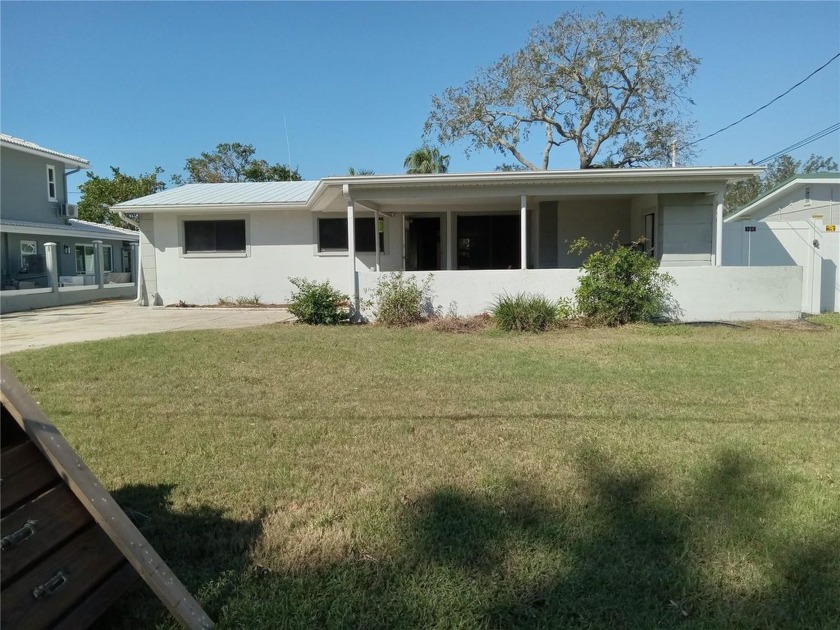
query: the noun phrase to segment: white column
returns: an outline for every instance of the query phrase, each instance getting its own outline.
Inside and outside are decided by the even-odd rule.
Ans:
[[[379,226],[380,216],[378,212],[374,210],[374,227],[375,249],[375,271],[380,273],[380,241]]]
[[[44,244],[45,254],[45,261],[48,279],[48,286],[51,288],[52,292],[57,292],[59,287],[58,276],[57,251],[57,245],[53,242],[48,242]]]
[[[723,240],[723,220],[724,198],[724,191],[720,190],[715,197],[715,215],[714,219],[715,237],[715,257],[714,266],[722,266]]]
[[[520,204],[521,212],[520,241],[521,257],[521,269],[527,269],[527,218],[527,195],[521,195]]]
[[[453,238],[454,240],[453,230],[452,211],[447,209],[446,218],[446,230],[447,234],[446,239],[446,270],[453,270]]]
[[[352,199],[347,199],[347,220],[348,242],[349,272],[349,293],[353,306],[354,312],[358,317],[359,307],[359,296],[357,280],[356,257],[354,210],[354,204]]]
[[[102,240],[93,240],[92,243],[94,247],[94,260],[95,278],[98,288],[102,289],[104,286],[104,262],[102,246]]]

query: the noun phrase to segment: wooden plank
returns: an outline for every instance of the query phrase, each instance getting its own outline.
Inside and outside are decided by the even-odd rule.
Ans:
[[[4,515],[23,501],[36,496],[59,481],[58,473],[38,451],[31,442],[27,442],[11,449],[9,454],[4,454],[2,458],[2,494],[0,494],[0,514]],[[7,462],[8,468],[15,470],[11,474],[7,474]]]
[[[3,592],[3,606],[0,615],[0,625],[6,630],[18,628],[45,628],[56,622],[88,592],[92,591],[123,561],[123,557],[100,527],[92,526],[75,538],[71,539],[42,562],[23,574]],[[66,575],[66,581],[51,594],[47,592],[35,597],[36,590],[43,588],[60,574]]]
[[[31,528],[32,534],[18,545],[4,549],[0,555],[0,582],[4,587],[21,572],[39,561],[53,549],[60,546],[86,526],[93,522],[92,518],[65,484],[59,484],[11,513],[0,521],[0,530],[3,536],[8,536],[26,527],[27,523],[34,522]]]
[[[184,627],[192,629],[213,628],[213,622],[116,503],[35,402],[27,393],[15,376],[4,364],[0,363],[0,400],[64,479],[73,492],[160,600]]]
[[[114,574],[110,576],[81,603],[52,628],[52,630],[75,630],[88,627],[96,620],[140,578],[132,566],[125,562]]]
[[[38,449],[30,440],[3,451],[0,461],[0,477],[5,479],[18,473],[26,467],[34,463],[43,459],[42,455]]]

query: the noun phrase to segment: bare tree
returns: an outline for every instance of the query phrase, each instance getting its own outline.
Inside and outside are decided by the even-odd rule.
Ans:
[[[513,55],[505,55],[461,87],[451,87],[432,99],[432,110],[425,126],[425,133],[444,145],[464,139],[469,141],[467,152],[489,148],[510,155],[530,170],[548,170],[552,149],[571,142],[578,152],[580,168],[592,168],[598,155],[614,167],[668,163],[672,143],[685,148],[693,123],[685,118],[685,108],[691,101],[684,94],[699,62],[677,40],[682,23],[681,14],[667,13],[663,18],[647,20],[622,17],[607,19],[603,12],[587,18],[576,12],[563,13],[552,25],[534,27],[524,47]],[[521,145],[534,132],[546,136],[541,157],[531,160],[522,152]],[[686,148],[680,155],[681,161],[691,158]]]

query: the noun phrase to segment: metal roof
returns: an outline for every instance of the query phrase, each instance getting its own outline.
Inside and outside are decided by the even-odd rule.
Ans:
[[[70,218],[68,224],[58,224],[13,220],[0,218],[0,230],[12,233],[25,233],[49,235],[88,237],[89,238],[105,238],[115,240],[139,240],[139,232]]]
[[[118,212],[205,210],[233,209],[260,206],[298,206],[318,210],[324,204],[318,200],[328,192],[333,197],[355,189],[415,189],[460,186],[506,186],[551,184],[560,185],[575,183],[609,184],[632,182],[703,181],[723,183],[745,179],[763,171],[763,167],[748,166],[744,167],[699,167],[577,170],[556,171],[414,175],[388,175],[332,177],[319,180],[291,182],[189,184],[118,204],[111,209]]]
[[[294,181],[292,182],[254,182],[195,184],[189,184],[118,204],[114,206],[113,210],[131,211],[136,208],[166,206],[227,205],[240,205],[244,206],[285,204],[292,205],[305,205],[319,181]]]
[[[19,149],[31,153],[42,154],[48,156],[60,158],[66,164],[83,168],[89,168],[90,164],[88,160],[80,157],[46,148],[32,142],[5,134],[0,134],[0,145],[7,145],[14,149]]]

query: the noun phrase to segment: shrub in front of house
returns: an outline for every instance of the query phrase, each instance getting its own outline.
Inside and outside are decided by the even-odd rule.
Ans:
[[[668,273],[659,273],[659,261],[639,247],[644,241],[637,241],[628,246],[618,244],[617,235],[609,245],[599,245],[584,238],[579,239],[572,244],[569,253],[582,253],[587,250],[594,249],[583,263],[580,281],[575,293],[579,315],[596,325],[618,326],[633,322],[650,321],[663,314],[670,298],[669,286],[675,281]]]
[[[430,310],[433,293],[431,289],[432,279],[431,274],[420,283],[415,276],[407,276],[401,271],[384,275],[378,282],[372,293],[372,297],[367,304],[372,308],[378,322],[387,326],[403,327],[418,323],[424,319],[424,314]]]
[[[508,331],[533,332],[544,331],[554,327],[558,321],[560,314],[559,304],[539,294],[519,293],[512,295],[506,294],[498,296],[492,308],[492,316],[498,328]]]
[[[348,303],[349,297],[341,293],[330,285],[329,281],[315,282],[302,278],[289,278],[289,280],[297,289],[292,292],[289,310],[300,322],[316,325],[334,325],[349,318]]]

